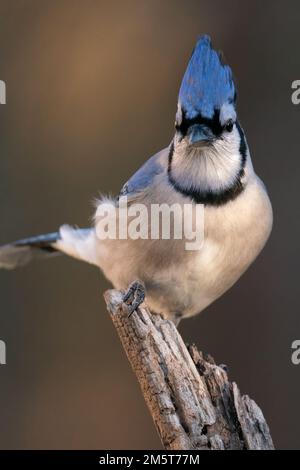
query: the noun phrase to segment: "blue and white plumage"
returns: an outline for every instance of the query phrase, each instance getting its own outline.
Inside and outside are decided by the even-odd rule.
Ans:
[[[254,172],[245,136],[237,117],[236,104],[236,92],[230,68],[222,62],[219,54],[213,49],[209,37],[203,36],[197,43],[188,65],[179,91],[174,138],[169,146],[152,157],[134,174],[122,188],[120,195],[126,195],[130,204],[134,202],[141,203],[150,208],[152,204],[191,204],[194,211],[198,203],[204,204],[205,234],[203,246],[198,253],[186,251],[184,240],[99,240],[94,227],[84,230],[78,230],[65,226],[57,233],[10,244],[0,248],[0,267],[13,268],[29,261],[35,254],[60,252],[98,266],[116,288],[126,289],[131,282],[140,279],[146,286],[147,302],[151,310],[175,321],[199,313],[232,286],[255,259],[268,239],[272,225],[272,209],[265,187]],[[118,197],[109,201],[118,208]],[[107,201],[99,201],[99,207]]]
[[[184,108],[187,119],[194,119],[199,113],[205,118],[212,119],[216,109],[220,109],[224,103],[234,103],[236,94],[231,68],[223,63],[220,53],[216,52],[212,47],[210,38],[207,35],[200,38],[195,47],[183,78],[179,93],[179,103]]]

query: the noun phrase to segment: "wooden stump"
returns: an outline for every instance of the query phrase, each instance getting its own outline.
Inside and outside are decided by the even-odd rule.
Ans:
[[[128,358],[140,384],[143,395],[165,450],[241,450],[245,449],[266,450],[274,449],[268,426],[260,409],[248,396],[242,396],[236,384],[229,382],[225,367],[217,366],[212,358],[203,354],[194,346],[186,346],[173,323],[156,315],[152,315],[144,302],[129,318],[127,306],[123,302],[124,291],[110,290],[104,294],[107,307],[120,338]]]

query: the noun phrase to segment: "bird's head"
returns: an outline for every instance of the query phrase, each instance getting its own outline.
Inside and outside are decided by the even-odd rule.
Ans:
[[[187,187],[189,178],[191,186],[206,194],[208,198],[230,189],[240,177],[246,160],[247,147],[243,132],[237,120],[236,103],[236,91],[231,69],[223,61],[220,53],[214,51],[209,36],[202,36],[197,42],[189,62],[180,87],[175,124],[175,135],[173,143],[173,150],[172,175],[176,184]],[[181,170],[189,168],[189,174],[182,175]]]

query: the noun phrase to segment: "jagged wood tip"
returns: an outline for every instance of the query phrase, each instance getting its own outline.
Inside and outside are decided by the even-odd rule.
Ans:
[[[107,307],[131,365],[137,377],[144,397],[163,445],[166,450],[244,450],[270,450],[274,449],[269,429],[262,412],[255,402],[247,396],[242,396],[236,384],[230,382],[224,366],[217,366],[212,358],[198,351],[197,346],[186,346],[174,324],[158,315],[152,315],[144,302],[129,318],[127,305],[123,303],[124,292],[116,290],[108,290],[104,295]]]

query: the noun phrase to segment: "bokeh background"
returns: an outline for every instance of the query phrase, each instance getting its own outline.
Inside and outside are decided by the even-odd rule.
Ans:
[[[239,92],[239,117],[246,131],[256,170],[266,183],[274,206],[275,223],[272,237],[259,259],[233,288],[200,316],[181,323],[180,331],[187,342],[194,342],[229,367],[231,378],[263,408],[277,448],[300,448],[300,368],[291,364],[291,342],[300,337],[299,292],[299,148],[300,108],[291,104],[291,82],[300,78],[299,29],[300,5],[298,1],[178,0],[97,0],[0,0],[0,79],[7,83],[7,104],[0,107],[0,244],[29,235],[55,230],[64,222],[86,227],[93,213],[92,200],[100,192],[116,194],[127,179],[149,156],[169,144],[172,137],[178,88],[194,43],[200,34],[209,33],[234,70]],[[161,448],[135,379],[105,309],[102,292],[110,286],[96,269],[63,256],[12,272],[0,272],[0,338],[7,343],[7,365],[0,368],[0,448],[143,449]]]

